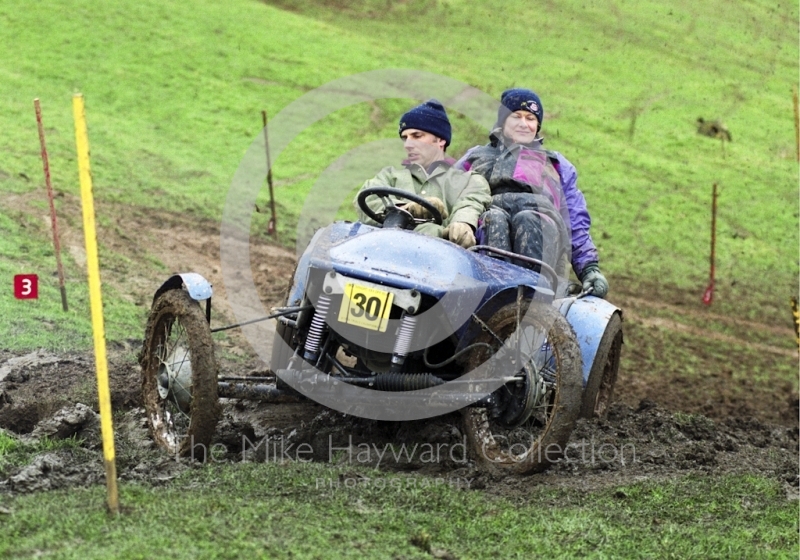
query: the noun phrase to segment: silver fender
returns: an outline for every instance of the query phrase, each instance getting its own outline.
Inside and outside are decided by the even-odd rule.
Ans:
[[[212,295],[212,285],[201,274],[189,272],[191,273],[184,273],[176,274],[171,277],[155,292],[153,302],[163,293],[172,289],[186,289],[191,298],[199,302],[210,299]]]
[[[599,345],[607,325],[614,314],[622,314],[621,310],[606,300],[589,295],[572,301],[566,313],[566,318],[573,328],[580,346],[583,360],[583,385],[586,386]]]

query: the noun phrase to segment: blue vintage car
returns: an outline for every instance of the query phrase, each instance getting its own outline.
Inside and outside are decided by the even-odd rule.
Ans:
[[[581,293],[567,296],[566,280],[546,263],[534,260],[526,267],[515,265],[526,258],[482,245],[467,250],[444,240],[411,232],[419,222],[393,201],[403,197],[427,206],[425,198],[381,186],[360,192],[360,207],[381,226],[375,227],[358,222],[337,222],[317,231],[300,259],[285,307],[270,316],[278,319],[270,367],[276,379],[218,379],[209,320],[210,287],[202,277],[191,273],[172,277],[156,292],[141,357],[144,397],[151,431],[157,443],[171,452],[186,453],[211,441],[219,414],[218,397],[255,398],[269,403],[308,398],[351,415],[398,421],[432,417],[460,410],[471,456],[487,470],[522,474],[542,470],[563,454],[578,416],[602,416],[608,409],[617,375],[622,338],[620,310],[605,300]],[[374,195],[384,201],[384,212],[376,213],[364,201]],[[441,223],[441,215],[428,204],[434,222]]]

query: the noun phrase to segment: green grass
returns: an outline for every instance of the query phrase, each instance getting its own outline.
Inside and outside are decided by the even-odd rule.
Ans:
[[[36,348],[64,351],[87,349],[92,342],[88,292],[85,273],[63,252],[62,259],[65,265],[66,290],[69,310],[65,313],[62,308],[52,242],[47,243],[49,233],[41,222],[19,212],[0,214],[0,278],[3,284],[3,292],[0,296],[0,311],[4,317],[0,329],[4,349],[20,351]],[[146,315],[139,309],[128,303],[112,286],[103,285],[104,320],[107,337],[112,340],[125,340],[138,336],[139,326]],[[13,275],[33,273],[38,275],[38,300],[17,300],[13,298]],[[106,253],[104,263],[115,262],[120,256]]]
[[[81,448],[84,440],[74,436],[67,438],[53,438],[46,436],[33,441],[21,440],[0,429],[0,476],[7,476],[9,470],[28,464],[37,454],[62,450],[72,450],[78,453],[82,453],[88,456],[90,454]]]
[[[121,487],[122,516],[111,518],[103,511],[104,489],[99,487],[24,496],[5,501],[4,529],[0,538],[0,554],[11,557],[54,556],[61,558],[188,558],[207,557],[230,558],[431,558],[424,548],[436,552],[447,551],[459,558],[591,557],[606,558],[692,558],[797,557],[797,503],[785,500],[779,484],[758,477],[744,476],[714,479],[687,477],[668,482],[650,482],[584,492],[539,485],[512,497],[497,497],[480,491],[459,489],[427,477],[388,475],[369,470],[336,468],[317,464],[267,464],[216,465],[191,471],[163,487],[154,488],[125,483]]]
[[[0,431],[0,456],[4,456],[12,452],[16,451],[19,447],[19,441],[4,431]]]
[[[651,327],[631,322],[626,324],[626,340],[646,340],[647,344],[634,347],[630,351],[638,354],[645,350],[649,353],[644,358],[644,364],[658,364],[658,368],[652,370],[645,368],[640,356],[636,363],[629,353],[623,352],[621,370],[644,377],[661,377],[664,372],[680,372],[688,377],[695,376],[702,377],[708,374],[723,371],[734,371],[737,378],[747,378],[766,387],[790,383],[795,387],[797,383],[798,360],[795,356],[766,351],[758,346],[747,346],[747,340],[741,344],[699,337],[695,334],[676,331],[665,328],[653,333],[646,333]],[[785,348],[789,353],[796,349],[791,348],[792,340],[787,338]]]

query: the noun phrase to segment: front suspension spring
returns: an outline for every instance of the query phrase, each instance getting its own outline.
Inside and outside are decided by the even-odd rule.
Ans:
[[[418,317],[406,314],[404,314],[401,320],[397,338],[395,342],[391,364],[391,371],[395,372],[400,371],[410,348],[412,339],[416,328]]]
[[[303,358],[313,364],[318,359],[321,338],[323,334],[326,321],[330,306],[331,298],[326,295],[320,295],[318,299],[316,308],[314,313],[306,340]]]

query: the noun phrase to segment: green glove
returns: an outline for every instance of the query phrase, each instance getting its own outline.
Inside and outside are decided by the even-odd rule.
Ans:
[[[591,294],[597,297],[604,298],[608,292],[609,288],[608,282],[601,272],[597,263],[591,263],[584,268],[581,273],[580,278],[584,292],[591,290]]]
[[[417,219],[432,219],[432,215],[429,211],[419,204],[414,202],[410,202],[403,207]],[[445,205],[442,200],[436,197],[426,197],[426,200],[438,210],[444,220],[449,216]]]
[[[464,248],[470,248],[476,244],[476,240],[474,232],[472,228],[469,224],[461,222],[452,222],[444,231],[442,236]]]

